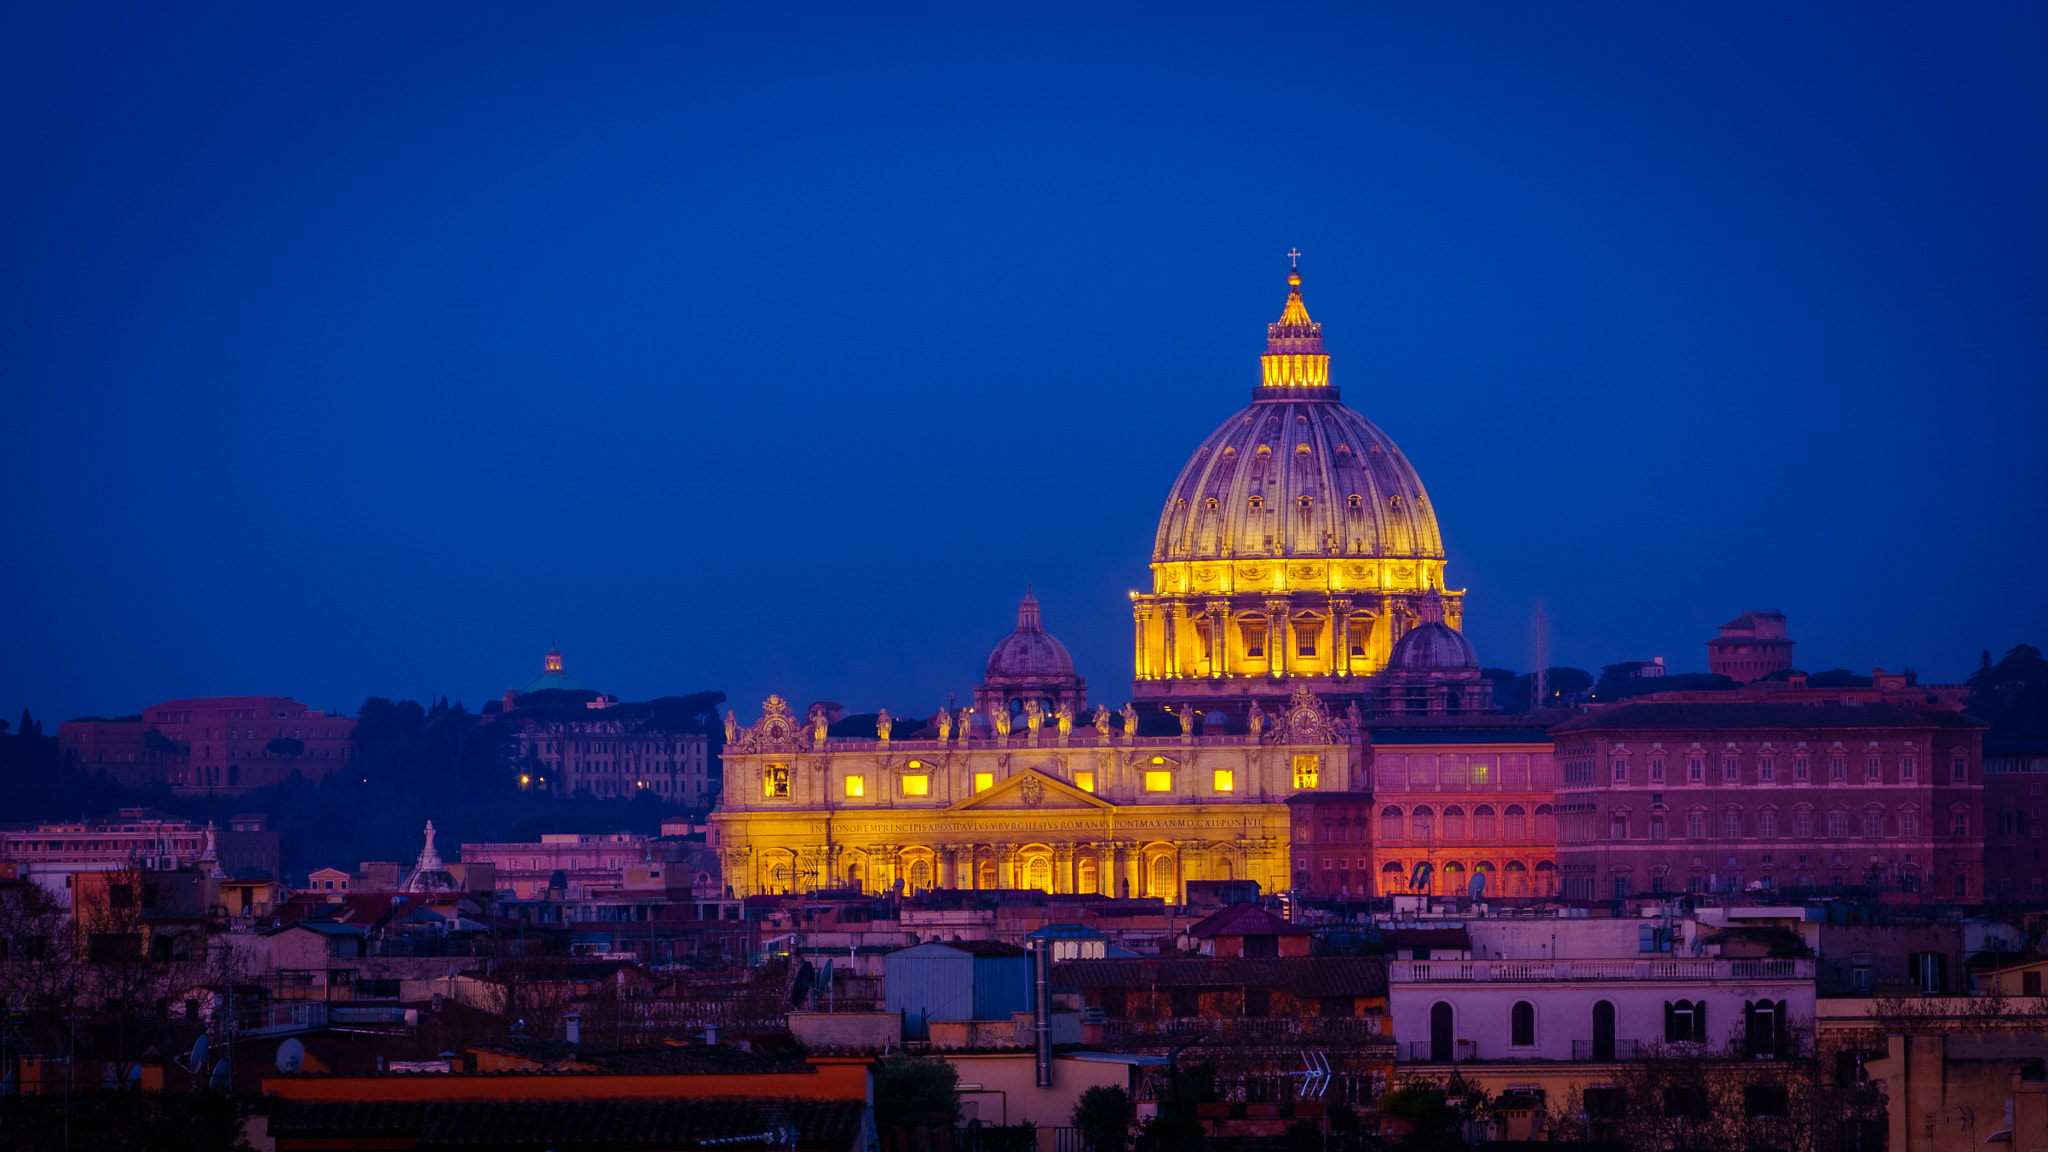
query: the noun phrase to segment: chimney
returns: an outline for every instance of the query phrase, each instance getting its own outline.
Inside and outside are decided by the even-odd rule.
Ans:
[[[569,1013],[564,1017],[565,1027],[565,1038],[570,1045],[580,1045],[580,1015],[576,1013]]]

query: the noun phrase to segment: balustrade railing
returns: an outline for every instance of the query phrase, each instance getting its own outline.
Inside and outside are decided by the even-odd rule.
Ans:
[[[1671,958],[1646,960],[1601,959],[1429,961],[1391,961],[1388,978],[1394,983],[1582,981],[1636,980],[1641,981],[1777,980],[1806,980],[1814,978],[1814,961],[1810,958]]]

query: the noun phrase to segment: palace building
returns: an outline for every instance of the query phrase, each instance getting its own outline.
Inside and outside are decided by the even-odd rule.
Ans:
[[[1362,832],[1369,826],[1366,720],[1383,716],[1450,717],[1494,711],[1492,687],[1460,630],[1465,594],[1444,584],[1445,553],[1434,509],[1415,470],[1388,436],[1340,401],[1318,324],[1309,318],[1296,269],[1281,319],[1267,327],[1267,349],[1252,401],[1201,444],[1169,492],[1153,548],[1151,591],[1131,594],[1136,626],[1132,699],[1117,710],[1094,706],[1066,648],[1045,631],[1039,604],[1027,591],[1014,632],[995,646],[970,706],[917,721],[880,714],[875,738],[836,738],[820,705],[801,716],[772,696],[751,725],[728,713],[724,793],[711,827],[734,896],[852,887],[869,892],[1009,888],[1184,900],[1188,881],[1255,880],[1268,892],[1297,886],[1324,855],[1293,852],[1291,808],[1322,797]],[[1475,858],[1532,868],[1549,853],[1511,836]],[[1375,890],[1367,844],[1347,856],[1342,887]]]

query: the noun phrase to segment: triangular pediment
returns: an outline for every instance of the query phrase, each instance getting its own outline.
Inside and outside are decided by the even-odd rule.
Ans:
[[[1070,783],[1036,769],[1024,769],[989,788],[951,805],[947,811],[994,810],[1056,811],[1063,810],[1113,810],[1115,805]]]

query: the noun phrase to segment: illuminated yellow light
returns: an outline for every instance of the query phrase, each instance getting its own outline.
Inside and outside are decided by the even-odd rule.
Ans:
[[[530,783],[530,776],[522,774],[520,778],[520,784],[525,785]]]
[[[992,787],[995,779],[993,772],[976,772],[973,776],[973,791],[978,793],[987,790]]]
[[[1149,792],[1167,792],[1173,789],[1173,775],[1171,771],[1146,771],[1144,775],[1144,789]]]
[[[903,794],[909,796],[925,796],[929,794],[929,775],[906,775],[901,778]]]
[[[1074,783],[1078,788],[1091,794],[1095,792],[1095,774],[1091,771],[1077,771],[1074,775]]]
[[[1213,789],[1218,792],[1230,792],[1234,790],[1234,774],[1232,770],[1219,769],[1213,771]]]
[[[864,776],[858,775],[847,775],[844,782],[844,794],[848,797],[856,798],[863,797],[865,787]]]
[[[1300,753],[1293,756],[1294,785],[1295,789],[1316,789],[1319,785],[1320,754],[1312,753]]]
[[[1151,758],[1151,763],[1157,765],[1165,763],[1165,759],[1160,756],[1155,756]]]

